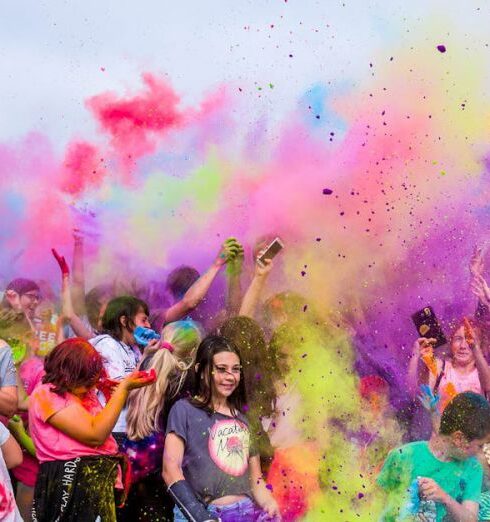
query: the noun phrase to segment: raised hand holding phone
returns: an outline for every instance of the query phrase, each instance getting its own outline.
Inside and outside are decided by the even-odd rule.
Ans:
[[[257,257],[257,264],[261,265],[265,265],[266,260],[272,260],[284,247],[283,243],[279,237],[276,237],[265,249],[261,251]]]
[[[426,307],[413,314],[412,319],[417,329],[418,334],[420,338],[435,339],[434,347],[436,348],[448,342],[431,306],[426,306]]]
[[[268,275],[271,271],[273,267],[273,263],[271,259],[264,259],[263,263],[256,262],[255,268],[255,272],[254,272],[256,277],[264,277]]]

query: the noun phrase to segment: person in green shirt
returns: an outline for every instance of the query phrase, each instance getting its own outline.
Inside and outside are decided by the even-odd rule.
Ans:
[[[377,479],[377,483],[387,494],[386,508],[381,519],[386,522],[415,520],[443,522],[453,520],[460,522],[476,522],[478,518],[479,499],[482,486],[483,469],[475,456],[489,438],[490,432],[490,403],[482,396],[469,391],[455,396],[445,408],[441,417],[439,432],[433,432],[429,441],[413,442],[392,450],[389,454]]]

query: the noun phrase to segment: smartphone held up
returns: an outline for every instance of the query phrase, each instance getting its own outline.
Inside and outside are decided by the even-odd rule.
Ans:
[[[433,307],[427,306],[412,315],[412,319],[417,329],[419,337],[424,337],[428,339],[436,339],[436,343],[434,345],[434,349],[447,343],[447,340],[432,308]]]
[[[279,237],[276,237],[262,252],[257,258],[257,264],[262,267],[264,267],[266,263],[264,262],[267,260],[272,260],[284,247],[283,243]]]

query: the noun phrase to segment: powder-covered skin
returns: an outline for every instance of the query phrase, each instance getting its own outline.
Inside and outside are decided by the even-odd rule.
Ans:
[[[206,269],[224,238],[232,235],[244,242],[248,259],[255,239],[264,234],[280,234],[286,248],[277,259],[265,296],[287,289],[304,295],[302,339],[295,347],[287,383],[294,382],[302,400],[302,410],[294,412],[294,422],[301,428],[305,446],[292,455],[316,455],[311,468],[320,472],[320,494],[313,479],[307,520],[374,520],[383,502],[376,495],[371,474],[360,471],[364,438],[357,375],[380,374],[391,386],[391,404],[398,409],[409,404],[404,375],[415,334],[410,314],[431,304],[447,332],[453,319],[474,312],[475,301],[469,290],[468,261],[475,244],[486,246],[488,225],[489,154],[488,135],[489,100],[477,51],[470,61],[462,46],[418,41],[415,50],[394,47],[375,56],[363,82],[338,92],[322,80],[297,96],[297,104],[279,124],[246,112],[236,84],[222,85],[195,104],[185,104],[169,79],[155,72],[143,72],[140,90],[94,93],[85,103],[97,131],[93,136],[79,136],[75,127],[67,147],[59,152],[48,136],[33,132],[15,143],[0,143],[0,208],[2,248],[0,252],[0,276],[5,282],[19,275],[46,279],[57,288],[59,275],[49,253],[52,246],[68,254],[72,251],[71,228],[85,229],[87,287],[114,277],[143,281],[156,278],[182,262]],[[325,322],[327,334],[314,323],[318,316]],[[251,269],[246,267],[244,281],[248,282]]]

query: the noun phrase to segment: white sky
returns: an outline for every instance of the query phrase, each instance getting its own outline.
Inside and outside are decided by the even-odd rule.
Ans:
[[[449,30],[485,37],[490,23],[490,3],[473,1],[386,0],[382,1],[244,0],[141,0],[133,2],[122,0],[46,0],[2,1],[0,7],[0,141],[16,140],[31,130],[44,131],[60,148],[72,136],[87,136],[94,132],[93,123],[83,104],[87,97],[106,90],[115,90],[120,93],[139,88],[141,71],[149,71],[167,75],[186,103],[197,103],[207,91],[222,82],[240,85],[255,111],[271,113],[276,118],[293,107],[295,102],[307,88],[318,82],[354,86],[369,74],[369,61],[411,43],[413,38],[425,38],[431,47],[443,41],[446,22]],[[427,33],[427,19],[444,20],[440,30],[434,34]],[[274,89],[264,90],[259,99],[256,87],[274,84]]]

